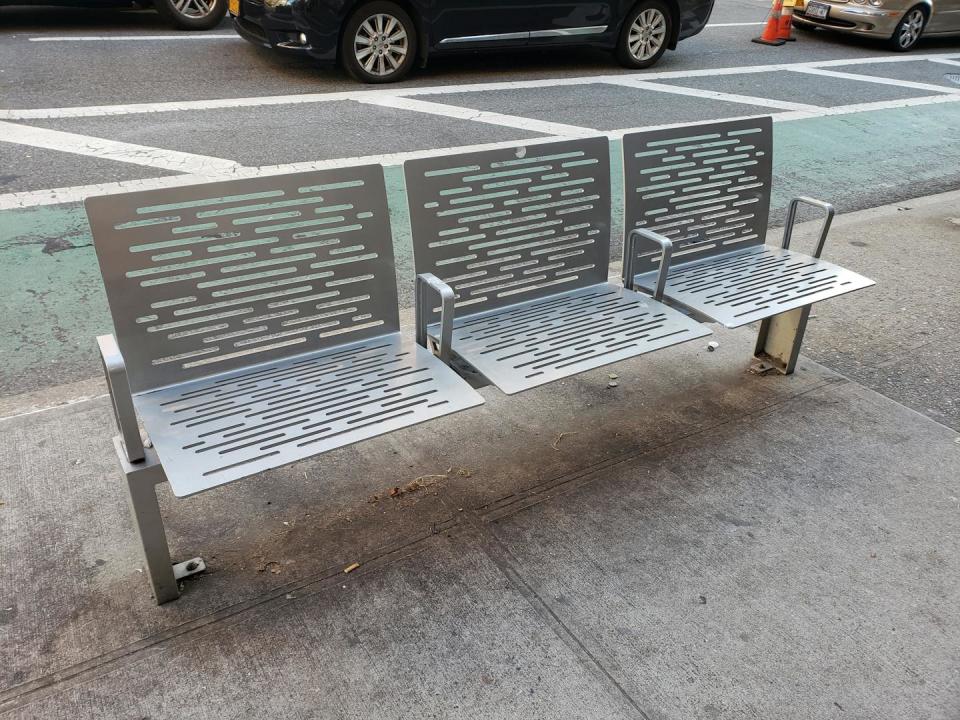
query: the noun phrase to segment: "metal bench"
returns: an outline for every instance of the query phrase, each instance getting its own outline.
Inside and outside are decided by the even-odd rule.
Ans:
[[[200,557],[172,565],[155,490],[166,479],[177,497],[187,496],[300,459],[483,403],[477,392],[425,348],[401,338],[392,243],[382,169],[373,165],[93,198],[86,205],[117,336],[98,338],[120,435],[115,441],[157,603],[179,597],[178,579],[204,569]],[[149,439],[144,443],[137,422],[138,413]]]
[[[417,338],[422,345],[429,346],[477,386],[491,382],[509,395],[612,362],[708,335],[709,329],[646,295],[608,282],[610,219],[609,145],[605,137],[599,137],[407,161],[404,166],[417,276]]]
[[[702,319],[717,321],[731,328],[762,320],[755,352],[761,371],[775,368],[786,375],[794,371],[812,303],[873,285],[873,280],[819,259],[835,212],[830,204],[805,197],[795,198],[790,204],[781,248],[765,245],[771,189],[772,119],[764,117],[749,119],[627,134],[623,139],[625,186],[625,215],[624,284],[650,292]],[[821,208],[825,216],[813,257],[788,249],[799,204]]]

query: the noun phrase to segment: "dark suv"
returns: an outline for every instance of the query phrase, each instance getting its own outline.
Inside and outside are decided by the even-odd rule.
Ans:
[[[325,63],[340,62],[356,79],[372,84],[402,79],[418,61],[422,66],[431,54],[507,48],[590,45],[614,50],[618,61],[630,69],[653,66],[667,48],[674,49],[678,41],[698,33],[708,21],[714,0],[595,0],[591,2],[552,0],[230,0],[230,10],[238,33],[251,42],[271,48],[304,52]]]

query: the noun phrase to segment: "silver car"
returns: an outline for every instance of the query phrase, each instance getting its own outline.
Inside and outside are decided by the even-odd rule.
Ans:
[[[960,34],[960,0],[859,0],[808,0],[802,6],[799,2],[794,12],[794,21],[800,29],[822,28],[835,31],[870,37],[884,38],[893,51],[907,51],[914,47],[920,37]]]

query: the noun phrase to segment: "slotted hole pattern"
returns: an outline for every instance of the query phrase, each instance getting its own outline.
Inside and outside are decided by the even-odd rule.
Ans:
[[[712,315],[720,315],[735,323],[746,322],[775,314],[863,286],[864,278],[837,266],[800,254],[769,247],[764,245],[723,257],[711,258],[701,262],[672,269],[669,277],[668,294],[682,302],[693,305]]]
[[[515,392],[623,359],[709,334],[707,327],[643,295],[606,282],[564,293],[462,318],[456,322],[453,344],[455,351],[506,392]]]
[[[458,314],[479,312],[606,281],[609,256],[610,190],[608,145],[605,137],[410,161],[404,163],[417,273],[431,272],[452,286],[457,296]]]
[[[652,230],[674,241],[674,263],[690,261],[764,243],[768,219],[771,180],[772,122],[769,116],[700,126],[643,132],[626,135],[623,140],[625,180],[625,232],[637,227]],[[639,243],[637,273],[649,272],[659,264],[659,248]]]
[[[244,180],[91,199],[87,206],[119,342],[136,392],[274,359],[317,350],[397,330],[398,322],[391,239],[382,172],[378,165]]]
[[[398,332],[357,343],[203,379],[138,395],[137,406],[160,452],[167,473],[178,494],[185,494],[366,438],[475,405],[483,400],[421,347],[402,344]]]

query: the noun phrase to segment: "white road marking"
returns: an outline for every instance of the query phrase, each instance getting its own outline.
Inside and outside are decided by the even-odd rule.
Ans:
[[[190,174],[153,178],[148,178],[78,186],[74,186],[17,192],[0,195],[0,211],[82,201],[88,197],[183,186],[204,182],[222,180],[223,176]],[[239,173],[235,177],[245,177]]]
[[[163,112],[233,109],[237,108],[302,104],[351,100],[357,92],[324,93],[217,99],[193,101],[175,101],[155,103],[141,103],[122,105],[80,106],[74,107],[16,110],[0,110],[0,119],[12,120],[55,119],[114,116],[133,114],[149,114]]]
[[[755,26],[767,24],[764,22],[734,22],[732,23],[710,23],[704,28],[706,29],[724,27]]]
[[[607,80],[606,83],[679,95],[773,108],[783,110],[811,112],[815,113],[823,108],[819,106],[723,92],[650,82],[629,77],[625,77],[617,81]]]
[[[811,67],[792,67],[789,71],[805,74],[849,80],[894,86],[904,88],[921,90],[929,92],[960,93],[960,86],[956,89],[944,86],[876,76],[840,72]]]
[[[289,104],[297,104],[351,100],[365,101],[379,97],[412,97],[417,96],[592,84],[632,77],[647,81],[664,79],[762,73],[809,68],[828,68],[837,66],[960,58],[960,52],[949,53],[875,56],[807,62],[674,71],[645,72],[634,74],[618,74],[469,84],[318,93],[168,102],[29,109],[0,109],[0,119],[13,120],[68,118],[196,110],[209,110]]]
[[[251,169],[253,176],[258,176],[331,169],[363,164],[378,163],[386,167],[399,166],[408,160],[417,159],[516,147],[520,145],[530,146],[558,140],[554,135],[534,138],[441,148],[347,158],[340,158],[316,161],[306,161],[269,166],[263,166]],[[603,134],[591,131],[592,136]]]
[[[237,179],[377,163],[386,167],[397,166],[410,159],[538,144],[555,140],[556,136],[544,136],[534,138],[473,145],[448,147],[388,154],[351,157],[259,167],[238,167],[228,172],[207,171],[200,173],[20,192],[0,195],[0,211],[5,210],[83,201],[87,197],[137,191],[186,186],[197,183],[228,179]],[[772,114],[774,122],[785,122],[829,116],[934,104],[960,102],[960,94],[940,94],[933,96],[885,101],[811,110],[798,110]],[[702,119],[696,121],[618,129],[605,132],[589,131],[594,136],[605,135],[611,139],[619,139],[625,134],[647,130],[686,127],[703,123]],[[718,118],[717,122],[755,117],[756,114],[732,117]]]
[[[908,107],[943,104],[947,103],[960,102],[960,94],[939,94],[931,96],[871,102],[824,108],[815,114],[807,112],[790,112],[772,116],[775,121],[782,121],[851,114]]]
[[[109,36],[66,36],[32,37],[27,40],[31,42],[86,42],[119,41],[196,40],[242,39],[238,34],[219,34],[193,33],[188,34],[147,35]]]
[[[430,114],[445,117],[503,126],[556,136],[569,137],[581,137],[598,134],[596,130],[577,126],[491,112],[403,97],[376,96],[359,99],[361,103]]]
[[[810,119],[814,118],[902,108],[905,107],[960,102],[960,96],[946,94],[932,96],[857,104],[835,107],[815,108],[815,110],[799,110],[771,114],[772,120],[776,123]],[[698,121],[658,126],[646,126],[614,130],[606,134],[612,139],[619,138],[626,134],[655,129],[662,129],[688,126],[705,122],[699,119]],[[742,115],[742,116],[719,118],[715,122],[724,122],[759,117],[756,115]]]
[[[235,161],[121,142],[61,131],[32,127],[0,121],[0,142],[12,143],[82,155],[185,173],[229,172],[241,166]]]
[[[0,210],[80,201],[89,196],[187,185],[204,181],[261,176],[312,169],[332,168],[364,163],[399,164],[411,158],[547,142],[557,136],[603,135],[616,139],[630,132],[666,127],[686,127],[703,121],[612,130],[605,133],[587,128],[424,101],[412,97],[495,90],[605,83],[769,107],[785,111],[773,115],[775,122],[960,101],[960,92],[940,86],[889,80],[889,84],[934,91],[936,95],[826,108],[765,98],[654,84],[650,80],[769,72],[791,70],[868,82],[888,80],[821,69],[836,66],[928,60],[953,64],[960,52],[928,55],[896,55],[821,61],[806,63],[657,72],[638,75],[614,75],[383,90],[163,103],[32,110],[0,110],[0,117],[76,117],[189,110],[347,100],[517,128],[549,135],[532,139],[428,150],[258,167],[243,167],[233,161],[0,122],[0,131],[8,130],[3,140],[179,171],[185,175],[0,194]]]
[[[938,58],[930,58],[929,61],[936,63],[960,67],[960,61]]]
[[[240,167],[227,175],[214,173],[171,176],[20,192],[0,195],[0,211],[11,209],[82,201],[88,197],[146,190],[176,187],[217,180],[249,178],[304,171],[331,169],[349,166],[380,163],[385,166],[397,166],[410,159],[506,148],[524,144],[529,145],[554,141],[556,137],[547,136],[527,139],[395,153],[311,161],[259,167]]]

